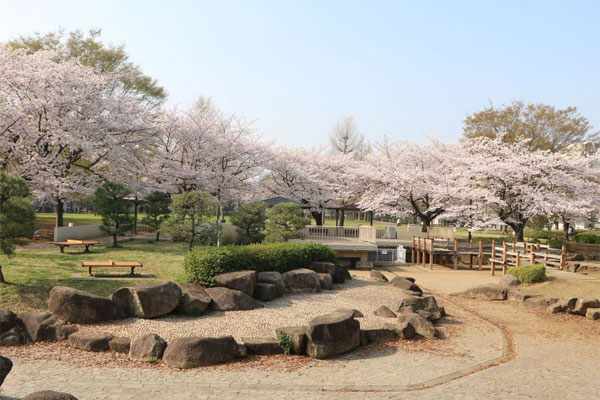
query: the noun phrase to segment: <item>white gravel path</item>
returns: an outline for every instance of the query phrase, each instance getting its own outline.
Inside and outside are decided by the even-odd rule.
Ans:
[[[186,317],[175,315],[154,319],[142,319],[132,318],[90,326],[80,326],[80,331],[106,333],[133,338],[149,333],[155,333],[167,340],[175,337],[194,336],[213,336],[232,335],[237,340],[255,337],[275,337],[275,328],[287,326],[305,325],[316,316],[343,308],[353,308],[362,312],[365,317],[359,319],[362,328],[377,327],[391,320],[375,316],[371,313],[382,304],[392,308],[403,298],[400,290],[390,285],[358,278],[346,282],[335,286],[334,290],[311,294],[286,295],[265,304],[264,308],[254,310],[221,312],[210,311],[199,317]]]

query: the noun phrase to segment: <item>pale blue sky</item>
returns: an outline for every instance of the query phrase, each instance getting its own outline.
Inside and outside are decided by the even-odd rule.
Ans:
[[[264,135],[286,145],[324,145],[334,123],[347,115],[353,115],[367,139],[376,141],[387,135],[391,138],[424,142],[427,135],[454,142],[460,136],[465,116],[488,105],[506,103],[513,99],[551,104],[558,107],[575,106],[600,130],[600,1],[274,1],[158,1],[104,0],[98,1],[0,0],[0,42],[22,33],[45,32],[62,27],[68,30],[102,28],[104,41],[124,44],[130,57],[169,91],[169,104],[186,107],[200,95],[211,96],[223,110],[246,115]]]

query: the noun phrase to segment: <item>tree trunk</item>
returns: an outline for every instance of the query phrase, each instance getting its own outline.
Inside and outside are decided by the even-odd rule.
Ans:
[[[554,229],[557,230],[559,229],[559,222],[560,221],[556,220],[554,222]]]
[[[427,217],[423,216],[420,216],[421,221],[422,223],[421,232],[427,232],[431,224],[431,219]]]
[[[138,200],[137,195],[134,199],[134,219],[133,230],[133,234],[137,234],[137,230],[138,214]]]
[[[471,243],[472,241],[472,233],[470,229],[468,232],[468,242]]]
[[[64,204],[62,200],[63,199],[58,198],[57,197],[55,206],[56,212],[56,218],[55,225],[56,227],[60,227],[64,226]]]
[[[345,222],[345,210],[342,209],[341,212],[340,217],[340,221],[339,226],[343,227]]]
[[[563,228],[564,236],[565,240],[569,241],[569,235],[570,223],[568,222],[563,221]]]
[[[113,247],[117,247],[117,234],[115,234],[117,233],[113,234]]]
[[[316,211],[311,211],[311,214],[314,219],[317,226],[322,226],[323,224],[323,216],[322,212]]]
[[[221,205],[219,205],[220,214],[221,218],[221,223],[225,223],[226,221],[224,214],[224,207]]]
[[[515,224],[511,225],[515,233],[515,236],[516,240],[521,242],[524,241],[524,233],[525,223],[518,223],[520,224]]]
[[[507,234],[507,225],[505,224],[503,225],[502,225],[501,229],[501,233],[503,234]]]
[[[188,250],[190,251],[192,250],[195,237],[195,234],[192,234],[191,237],[190,242],[189,240],[189,245]]]
[[[160,231],[157,231],[156,234],[156,242],[159,242]]]
[[[0,283],[5,284],[6,282],[4,278],[4,276],[2,271],[2,267],[0,264]]]

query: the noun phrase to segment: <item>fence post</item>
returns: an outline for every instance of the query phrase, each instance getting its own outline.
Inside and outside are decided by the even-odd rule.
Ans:
[[[458,239],[454,239],[454,268],[456,271],[458,266],[459,248],[459,244]]]
[[[506,242],[503,242],[503,269],[502,267],[503,275],[507,274],[506,273],[507,267],[507,256],[508,258],[507,251],[507,246]],[[514,241],[513,243],[513,250],[514,248]]]
[[[519,252],[517,252],[516,255],[516,266],[519,267],[520,265],[520,257],[521,253]]]
[[[490,263],[491,261],[491,273],[493,277],[495,274],[495,262],[494,260],[496,256],[496,251],[495,240],[492,240],[492,245],[491,258]]]
[[[434,238],[430,239],[430,251],[429,268],[430,270],[433,269],[434,253]]]
[[[480,272],[482,270],[483,258],[483,244],[481,239],[479,242],[479,253],[478,268]]]
[[[563,270],[565,266],[566,252],[566,246],[562,246],[562,250],[560,262],[560,269]]]
[[[412,239],[411,254],[411,262],[414,263],[415,263],[415,238],[413,235]]]

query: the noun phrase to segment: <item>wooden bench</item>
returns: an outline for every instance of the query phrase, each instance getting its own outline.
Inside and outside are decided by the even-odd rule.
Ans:
[[[89,247],[95,245],[99,244],[100,243],[96,241],[70,240],[59,242],[54,242],[56,241],[50,242],[50,243],[60,247],[60,252],[64,254],[64,249],[65,247],[74,246],[85,246],[85,253],[89,253]]]
[[[113,268],[120,267],[118,268],[125,267],[131,269],[130,275],[134,277],[134,272],[135,268],[142,268],[143,264],[136,262],[117,262],[110,260],[105,262],[101,261],[86,261],[82,262],[82,268],[88,268],[88,272],[91,277],[92,275],[92,268],[98,268],[96,267],[105,268]]]

